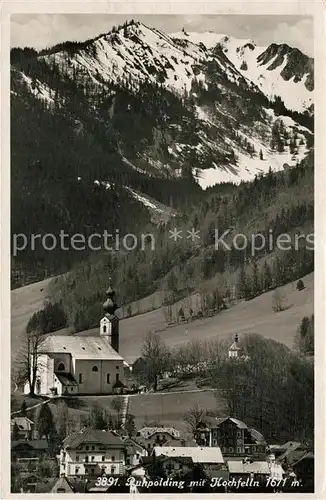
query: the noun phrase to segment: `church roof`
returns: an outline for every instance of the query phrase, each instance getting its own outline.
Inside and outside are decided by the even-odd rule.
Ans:
[[[42,345],[42,351],[46,353],[63,353],[70,354],[77,359],[84,359],[97,360],[101,359],[110,360],[123,360],[123,358],[112,348],[107,339],[99,336],[57,335],[48,335],[43,344]]]
[[[234,341],[230,347],[229,346],[229,351],[240,351],[243,349],[239,346],[238,342]]]
[[[78,385],[77,382],[72,374],[67,372],[55,372],[55,374],[60,382],[65,386]]]

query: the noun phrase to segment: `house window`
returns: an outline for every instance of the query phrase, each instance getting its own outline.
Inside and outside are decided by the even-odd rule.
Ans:
[[[241,431],[238,431],[237,433],[237,437],[240,438],[241,438]]]
[[[107,384],[110,384],[110,375],[108,372],[107,375],[106,380]]]
[[[116,467],[115,466],[111,466],[111,474],[114,474],[115,472]]]
[[[65,367],[64,363],[61,362],[58,364],[57,371],[63,371],[63,372],[65,371]]]
[[[93,450],[95,450],[95,446],[93,444],[91,448]]]
[[[93,474],[95,473],[95,469],[93,467],[91,470],[92,475]]]
[[[115,456],[111,456],[111,461],[114,462],[115,460]]]
[[[102,456],[102,462],[106,461],[105,460],[105,456]]]
[[[79,455],[76,455],[76,462],[79,462]]]
[[[237,453],[241,453],[241,449],[239,446],[237,449]]]
[[[213,439],[213,446],[216,446],[217,444],[217,443],[216,439]]]
[[[119,366],[116,366],[116,369],[119,370]]]
[[[86,454],[85,458],[85,462],[88,463],[89,459],[88,461],[88,457]]]
[[[119,381],[119,374],[116,374],[116,381]]]
[[[93,372],[98,372],[98,367],[97,366],[93,366],[92,371]]]
[[[96,461],[95,460],[95,456],[92,456],[91,459],[92,462]]]
[[[229,447],[229,452],[232,453],[233,453],[234,450],[233,447]]]
[[[81,385],[82,381],[82,373],[79,373],[79,382]]]
[[[255,453],[256,450],[256,446],[253,446],[252,449]]]
[[[79,473],[79,467],[76,467],[75,470],[75,474],[78,475]]]
[[[85,448],[87,450],[89,450],[89,446],[87,444]]]

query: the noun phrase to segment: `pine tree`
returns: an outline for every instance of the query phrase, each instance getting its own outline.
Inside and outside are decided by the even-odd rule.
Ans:
[[[252,283],[251,288],[252,294],[254,297],[258,295],[261,291],[260,283],[259,272],[256,260],[253,264],[252,277]]]
[[[43,404],[40,408],[37,419],[37,429],[40,440],[44,435],[48,441],[51,435],[52,435],[55,428],[54,424],[53,415],[51,410],[48,404]]]
[[[238,284],[237,288],[238,298],[247,298],[249,293],[248,281],[247,278],[244,266],[242,266],[240,270]]]
[[[270,289],[272,285],[272,276],[270,267],[267,261],[264,262],[263,271],[263,290],[266,291]]]
[[[263,152],[261,148],[259,154],[260,160],[264,160]]]

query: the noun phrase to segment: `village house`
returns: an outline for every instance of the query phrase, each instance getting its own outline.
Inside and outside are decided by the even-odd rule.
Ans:
[[[11,462],[14,463],[14,462],[18,463],[22,466],[27,470],[31,471],[36,469],[40,461],[48,456],[48,447],[49,449],[48,441],[45,439],[26,440],[24,438],[23,440],[13,441],[11,443]]]
[[[163,455],[156,458],[156,463],[159,463],[161,468],[168,477],[172,477],[174,475],[183,475],[190,472],[194,465],[191,457],[183,456],[163,456]]]
[[[123,475],[126,465],[126,444],[120,437],[108,431],[97,430],[90,428],[84,428],[83,430],[69,435],[63,442],[60,454],[60,474],[68,477],[79,476],[101,476],[102,474],[113,475]]]
[[[266,454],[266,441],[260,432],[255,429],[249,427],[243,422],[235,418],[227,417],[217,418],[209,419],[209,423],[199,423],[198,431],[203,438],[206,439],[208,446],[216,447],[220,447],[224,455],[231,456],[258,456]]]
[[[216,447],[215,448],[209,447],[201,447],[197,446],[191,447],[186,446],[184,447],[177,447],[155,446],[153,450],[153,456],[157,458],[158,457],[178,458],[183,457],[190,458],[195,465],[220,467],[221,471],[224,467],[224,459],[220,448]]]
[[[228,460],[227,465],[229,472],[229,477],[231,481],[233,477],[235,480],[240,479],[246,481],[246,479],[254,479],[252,480],[257,481],[262,485],[266,484],[267,479],[270,475],[270,469],[269,464],[265,461],[253,461],[249,459],[243,460]]]
[[[60,395],[74,396],[80,394],[103,394],[122,393],[124,388],[125,363],[119,352],[119,321],[114,312],[118,307],[114,300],[115,293],[110,287],[107,292],[107,299],[103,305],[105,316],[101,318],[99,336],[67,335],[47,335],[38,352],[36,393],[49,396]],[[24,388],[25,394],[29,393],[30,389],[28,381]]]
[[[169,441],[176,441],[180,439],[180,435],[179,431],[173,428],[169,427],[144,427],[138,431],[136,436],[137,440],[142,444],[149,450],[153,449],[155,445],[156,446],[162,446]]]
[[[25,416],[21,416],[19,417],[15,417],[11,419],[11,435],[13,440],[28,440],[36,438],[36,433],[34,430],[34,422]]]
[[[129,437],[124,437],[126,438],[122,438],[126,447],[126,468],[133,468],[137,466],[141,463],[143,457],[147,456],[147,452],[146,448],[133,439]]]

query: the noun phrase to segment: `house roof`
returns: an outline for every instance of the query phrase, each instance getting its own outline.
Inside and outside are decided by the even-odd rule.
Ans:
[[[157,458],[161,461],[159,462],[163,462],[169,460],[173,460],[183,464],[189,465],[189,466],[193,465],[193,461],[191,457],[189,456],[169,456],[161,455]]]
[[[154,453],[156,457],[162,455],[170,457],[190,457],[194,463],[224,463],[224,460],[221,451],[219,447],[167,447],[165,446],[161,447],[157,446],[159,447],[154,447]]]
[[[28,447],[33,449],[44,450],[48,449],[48,441],[45,439],[39,439],[37,440],[22,440],[12,441],[11,444],[11,449],[18,448],[23,444],[25,448]]]
[[[304,460],[314,460],[314,452],[310,452],[312,451],[306,453],[297,460],[294,462],[292,464],[293,467],[297,465],[299,463]]]
[[[183,447],[188,446],[197,447],[198,445],[194,439],[192,438],[191,438],[184,440],[186,439],[180,440],[182,439],[177,440],[173,439],[167,439],[164,443],[165,446],[168,447]]]
[[[252,473],[261,474],[270,474],[269,464],[265,461],[259,461],[244,463],[246,462],[235,460],[230,460],[227,462],[228,468],[230,473],[243,473],[248,474]]]
[[[220,468],[220,466],[213,465],[204,465],[203,469],[204,469],[205,474],[211,479],[216,478],[228,479],[229,477],[229,472],[226,467],[223,469]]]
[[[41,478],[38,480],[37,481],[35,493],[49,493],[51,492],[53,487],[56,483],[58,480],[58,478]]]
[[[98,336],[58,335],[48,335],[42,345],[42,352],[47,353],[63,353],[70,354],[77,359],[90,359],[99,360],[103,359],[108,360],[124,360],[112,347],[106,338]]]
[[[93,429],[88,427],[78,432],[73,433],[68,436],[64,439],[63,444],[64,448],[74,448],[78,447],[81,443],[99,443],[114,447],[124,448],[125,444],[121,438],[108,431],[104,431]]]
[[[150,438],[151,437],[156,433],[163,433],[170,434],[171,438],[179,439],[180,435],[179,431],[171,427],[145,427],[141,429],[140,429],[137,434],[142,437],[146,438]]]
[[[113,386],[113,389],[120,388],[125,388],[126,386],[119,380],[117,380]]]
[[[63,489],[64,491],[61,492],[75,492],[73,485],[72,485],[66,477],[60,477],[56,482],[52,488],[51,491],[51,493],[61,493],[57,490],[59,489]]]
[[[25,416],[23,417],[15,417],[12,419],[11,420],[11,425],[13,426],[16,424],[18,426],[19,430],[31,430],[31,428],[34,424],[34,422]]]
[[[129,437],[123,437],[122,439],[125,445],[129,448],[134,451],[143,452],[146,448],[140,444],[140,443],[133,439]]]
[[[241,351],[242,349],[241,345],[240,347],[238,343],[239,342],[233,342],[229,348],[229,351]]]
[[[65,386],[78,385],[78,384],[74,377],[71,373],[65,372],[55,372],[55,374],[60,382]]]
[[[235,418],[227,417],[219,417],[221,418],[216,418],[217,427],[223,423],[227,420],[229,420],[233,422],[239,429],[247,429],[247,425],[243,422]]]
[[[257,444],[266,444],[265,438],[264,437],[260,432],[253,428],[248,428],[248,432],[249,432],[252,438],[256,443]]]
[[[292,461],[297,461],[307,452],[307,448],[300,442],[290,441],[285,444],[283,449],[285,450],[277,459],[281,462],[286,459],[291,462]]]

